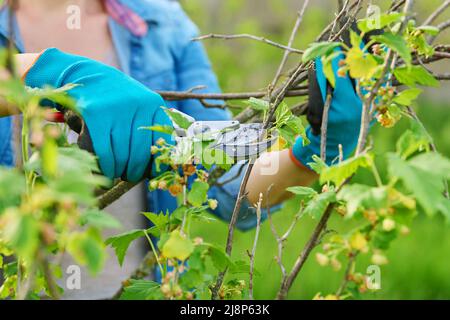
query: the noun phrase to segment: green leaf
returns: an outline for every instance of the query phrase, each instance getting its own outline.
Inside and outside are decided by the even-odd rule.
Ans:
[[[338,200],[342,200],[347,202],[347,213],[346,218],[352,218],[356,212],[362,209],[378,209],[387,207],[387,192],[386,188],[382,187],[372,187],[367,185],[357,184],[353,184],[344,186],[338,194],[337,197]]]
[[[166,113],[176,125],[183,129],[188,129],[191,125],[192,123],[186,118],[178,112],[176,112],[166,108],[164,110]]]
[[[104,211],[96,209],[89,209],[81,215],[80,220],[80,225],[88,225],[96,227],[101,229],[106,228],[116,229],[121,227],[121,223],[115,218],[111,215]]]
[[[401,92],[394,97],[393,102],[403,105],[407,106],[411,105],[413,101],[417,99],[417,97],[421,94],[422,90],[417,88],[410,88],[412,89],[407,89]]]
[[[120,265],[122,266],[124,258],[128,249],[129,245],[135,240],[141,237],[145,236],[145,230],[138,229],[140,230],[133,230],[108,238],[105,242],[106,245],[110,245],[114,249]]]
[[[425,138],[419,138],[410,130],[406,130],[402,135],[397,141],[396,146],[397,153],[401,156],[402,159],[406,159],[413,154],[418,151],[424,150],[424,149],[428,148],[429,144],[429,140]]]
[[[312,158],[313,162],[308,163],[308,166],[318,174],[320,174],[325,170],[329,167],[328,166],[321,158],[316,155],[313,155]]]
[[[181,234],[179,230],[175,230],[170,233],[170,237],[165,243],[162,249],[162,253],[164,257],[169,258],[173,258],[184,261],[189,257],[194,250],[194,246],[191,240],[187,239],[186,237]]]
[[[410,64],[412,60],[411,52],[406,41],[402,36],[387,32],[383,34],[371,37],[375,41],[384,44],[399,54],[407,64]]]
[[[408,66],[410,67],[404,66],[406,67],[399,67],[394,70],[394,74],[397,80],[402,83],[409,86],[414,86],[417,84],[434,87],[439,87],[440,83],[437,79],[424,68],[421,66]]]
[[[430,35],[435,36],[440,32],[440,29],[438,27],[434,26],[420,26],[416,29],[419,30],[420,30]]]
[[[8,212],[9,216],[4,220],[8,222],[3,230],[4,234],[4,238],[7,244],[13,248],[17,254],[26,259],[31,259],[38,247],[39,241],[39,227],[38,223],[34,217],[30,215],[22,215],[14,210]]]
[[[391,12],[393,13],[384,13],[375,17],[369,17],[358,21],[358,27],[360,31],[366,33],[368,32],[377,29],[382,29],[392,24],[393,23],[399,22],[400,20],[404,15],[403,13]]]
[[[427,153],[423,153],[416,156],[412,158],[409,162],[410,165],[421,170],[426,171],[443,179],[450,180],[450,160],[442,155],[436,152],[429,152]]]
[[[346,62],[349,67],[349,72],[351,77],[355,79],[369,79],[373,77],[377,70],[378,64],[376,60],[375,60],[371,54],[365,53],[358,47],[352,47],[347,53]]]
[[[19,205],[21,201],[21,196],[25,193],[26,187],[25,179],[24,175],[20,173],[17,169],[13,169],[0,167],[0,215],[6,208]]]
[[[122,300],[150,300],[154,299],[163,298],[160,289],[160,284],[154,281],[142,280],[131,279],[129,285],[125,286],[121,295],[119,299]]]
[[[335,74],[333,68],[332,61],[333,60],[328,57],[322,57],[323,71],[326,78],[332,87],[335,88],[336,79]]]
[[[244,103],[246,104],[252,108],[252,109],[260,111],[265,111],[269,110],[270,104],[268,101],[261,99],[253,98],[253,97],[248,100]]]
[[[101,238],[98,234],[93,232],[93,230],[88,230],[87,232],[81,233],[75,233],[71,235],[68,241],[67,247],[67,251],[71,254],[76,261],[82,265],[86,265],[88,269],[92,274],[96,274],[102,270],[103,266],[106,256],[103,243]]]
[[[166,230],[167,225],[169,224],[170,216],[168,212],[165,215],[162,211],[160,214],[158,214],[150,212],[143,212],[142,214],[149,220],[153,223],[158,230],[162,232]]]
[[[187,200],[194,206],[200,207],[198,206],[200,206],[207,201],[207,194],[209,187],[208,183],[200,181],[195,181],[192,185],[187,197]]]
[[[388,167],[390,175],[398,178],[402,181],[406,188],[410,190],[415,196],[418,201],[428,215],[432,215],[440,210],[439,205],[442,201],[443,197],[442,192],[444,187],[442,180],[448,173],[443,172],[448,166],[448,160],[437,155],[422,157],[413,157],[409,162],[399,158],[396,154],[390,153],[387,155],[388,159]],[[437,161],[435,162],[437,163],[427,162],[431,160]],[[436,166],[437,170],[433,170]]]
[[[364,167],[369,167],[373,162],[372,156],[369,154],[365,154],[360,156],[351,158],[344,161],[338,164],[333,166],[327,167],[321,172],[320,177],[320,181],[322,184],[326,182],[331,182],[338,186],[348,178],[350,178],[359,168]]]
[[[42,170],[44,174],[50,177],[54,177],[57,173],[58,165],[58,147],[56,143],[53,139],[45,139],[43,144],[42,151]]]
[[[277,108],[275,112],[276,120],[276,125],[277,127],[281,127],[286,124],[291,117],[292,113],[288,105],[284,102],[282,102]]]
[[[302,57],[302,62],[307,62],[319,57],[329,54],[330,52],[341,45],[339,42],[319,42],[317,43],[313,43],[307,48]]]
[[[296,186],[294,187],[290,187],[286,189],[287,191],[295,194],[296,195],[301,196],[301,198],[309,198],[313,196],[317,195],[317,193],[314,189],[307,187],[300,186]]]
[[[208,253],[214,266],[218,271],[222,271],[229,267],[233,266],[233,263],[231,259],[226,253],[223,248],[220,247],[213,244],[205,243],[201,245],[203,246],[201,247],[206,247],[208,249]]]
[[[329,204],[335,202],[336,200],[336,193],[333,191],[329,191],[317,195],[310,200],[307,205],[304,211],[304,214],[306,214],[310,216],[314,219],[319,219],[325,211]]]
[[[151,131],[158,132],[170,135],[174,132],[174,130],[173,126],[167,125],[153,125],[155,126],[143,127],[142,127],[138,129],[145,130],[149,130]]]

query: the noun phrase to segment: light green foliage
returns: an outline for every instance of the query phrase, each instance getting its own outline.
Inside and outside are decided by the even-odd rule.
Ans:
[[[297,137],[301,136],[303,140],[303,145],[309,144],[305,129],[300,118],[292,114],[292,112],[289,108],[287,104],[283,102],[277,109],[275,113],[276,118],[275,127],[281,137],[285,143],[285,147],[289,147],[293,145]]]
[[[354,157],[337,164],[337,165],[330,166],[321,171],[320,178],[321,183],[331,182],[337,186],[341,185],[344,181],[352,176],[359,168],[371,166],[373,162],[373,158],[371,154],[366,153],[362,155]]]
[[[117,257],[120,265],[122,265],[127,251],[130,244],[135,240],[144,236],[146,231],[144,230],[133,230],[111,237],[106,240],[105,244],[110,246],[114,248]]]

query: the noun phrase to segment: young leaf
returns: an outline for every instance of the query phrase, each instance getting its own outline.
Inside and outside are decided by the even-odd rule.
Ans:
[[[167,225],[168,225],[170,217],[168,213],[165,214],[162,212],[159,214],[154,213],[150,212],[143,212],[142,214],[154,224],[157,229],[161,232],[165,230]]]
[[[400,20],[404,15],[403,13],[391,12],[393,13],[384,13],[380,15],[379,15],[375,18],[371,17],[359,20],[358,23],[358,27],[360,31],[366,33],[368,32],[377,29],[382,29],[392,24],[393,23],[399,22]]]
[[[121,227],[121,223],[115,218],[106,212],[96,209],[90,209],[82,214],[80,218],[80,225],[88,225],[96,227],[101,229],[106,228],[116,229]]]
[[[130,284],[124,287],[123,292],[120,297],[119,300],[151,300],[161,298],[163,298],[162,294],[160,290],[160,284],[156,282],[152,281],[144,280],[131,279]]]
[[[329,54],[332,50],[342,45],[338,42],[319,42],[317,43],[313,43],[307,48],[302,57],[302,62],[307,62],[319,57]]]
[[[120,265],[122,266],[124,258],[128,249],[129,245],[135,240],[146,235],[143,233],[147,231],[139,229],[140,230],[133,230],[108,238],[105,242],[106,245],[110,245],[114,249]]]
[[[314,219],[319,219],[329,204],[336,201],[336,193],[333,191],[329,191],[317,195],[309,201],[304,211],[304,214],[308,214],[310,216]]]
[[[402,181],[406,188],[412,192],[427,214],[432,215],[438,211],[440,211],[439,204],[442,203],[443,195],[442,197],[443,185],[442,180],[449,174],[443,171],[448,167],[448,160],[436,155],[423,157],[414,157],[409,161],[403,160],[393,153],[387,154],[388,160],[388,168],[391,176],[399,178]],[[431,159],[436,162],[430,162],[424,163],[424,161],[428,161]],[[434,170],[435,166],[438,170]]]
[[[188,201],[194,206],[198,207],[200,206],[207,201],[207,194],[209,187],[208,183],[200,181],[195,181],[192,185],[187,197]]]
[[[416,29],[419,30],[420,30],[430,35],[435,36],[440,32],[440,29],[438,27],[432,26],[420,26]]]
[[[308,166],[318,174],[320,174],[325,170],[329,167],[328,166],[321,158],[316,155],[313,155],[312,158],[313,162],[308,163]]]
[[[326,182],[331,182],[338,186],[348,178],[352,176],[360,167],[367,167],[373,164],[373,160],[371,154],[365,154],[360,156],[351,158],[344,161],[336,165],[328,167],[323,170],[320,175],[320,181],[322,184]]]
[[[164,110],[166,113],[176,125],[183,129],[188,129],[192,123],[189,120],[179,113],[166,108]]]
[[[271,104],[267,101],[262,99],[253,98],[253,97],[248,100],[244,103],[246,104],[252,108],[252,109],[260,111],[266,111],[269,109],[270,105]]]
[[[300,186],[296,186],[294,187],[290,187],[286,189],[289,192],[294,193],[294,194],[302,197],[303,198],[309,198],[316,195],[317,193],[314,189],[307,187]]]
[[[417,88],[412,88],[410,89],[404,90],[394,97],[393,102],[403,105],[407,106],[411,105],[414,100],[421,94],[422,90]]]
[[[411,63],[412,58],[410,50],[406,41],[402,36],[391,33],[386,33],[379,35],[372,37],[374,41],[385,44],[385,45],[398,53],[408,65]]]
[[[352,218],[356,212],[360,209],[378,209],[387,207],[387,193],[386,188],[380,187],[375,188],[366,185],[358,184],[354,184],[350,185],[345,185],[337,195],[338,200],[342,200],[347,202],[347,213],[346,218]]]
[[[378,64],[376,60],[369,54],[365,53],[358,47],[353,47],[347,52],[346,62],[349,67],[350,76],[355,79],[370,79],[374,75],[377,70]]]
[[[144,130],[148,130],[156,132],[158,132],[170,135],[174,132],[174,128],[172,126],[166,125],[153,125],[155,126],[145,127],[141,127],[138,129]]]
[[[162,249],[162,254],[167,258],[173,258],[184,261],[189,257],[194,250],[194,246],[191,240],[187,239],[186,237],[181,234],[179,230],[175,230],[171,232],[169,239],[165,243]]]
[[[399,67],[394,70],[394,74],[397,80],[402,83],[409,86],[415,86],[416,84],[420,84],[425,86],[438,87],[440,86],[440,82],[431,74],[427,70],[421,66],[410,66],[408,67]]]

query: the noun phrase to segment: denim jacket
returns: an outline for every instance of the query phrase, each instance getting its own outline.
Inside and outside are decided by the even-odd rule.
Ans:
[[[109,19],[109,26],[121,70],[153,90],[178,91],[184,91],[195,86],[201,85],[205,86],[204,92],[219,92],[220,88],[205,51],[201,43],[191,41],[198,33],[198,29],[185,13],[178,2],[163,0],[119,0],[121,4],[129,8],[146,22],[148,26],[148,33],[143,36],[137,36],[113,19]],[[224,220],[229,220],[236,200],[243,174],[245,170],[241,170],[241,176],[221,187],[213,186],[210,190],[209,196],[218,200],[219,206],[213,213]],[[206,108],[197,100],[185,100],[174,102],[167,102],[168,106],[186,113],[198,120],[229,120],[231,116],[228,111],[216,108]],[[0,118],[0,165],[9,166],[13,165],[13,157],[11,137],[12,117]],[[155,212],[171,212],[177,207],[176,200],[166,191],[157,190],[152,192],[148,192],[148,210]],[[250,207],[249,202],[244,202],[242,207],[237,227],[244,230],[251,228],[256,224],[256,218]],[[0,12],[0,46],[5,46],[8,32],[9,13],[7,8],[3,8]],[[16,36],[14,41],[19,52],[26,52],[17,23],[13,16]],[[243,163],[235,166],[222,177],[219,181],[228,181],[239,172],[239,168]]]

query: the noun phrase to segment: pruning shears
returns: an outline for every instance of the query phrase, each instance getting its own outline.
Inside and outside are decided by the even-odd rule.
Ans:
[[[197,121],[192,117],[182,112],[175,109],[170,109],[171,112],[176,112],[185,118],[191,124],[187,129],[183,129],[174,122],[173,123],[175,131],[175,140],[178,144],[182,139],[193,139],[194,141],[209,142],[208,147],[221,150],[236,161],[243,160],[255,159],[262,153],[274,145],[277,139],[277,135],[273,134],[269,139],[261,139],[265,131],[262,123],[257,123],[241,124],[238,120],[220,121]],[[74,112],[67,109],[63,109],[64,120],[69,126],[73,130],[79,134],[78,145],[85,150],[94,153],[92,141],[87,127],[82,119]]]
[[[187,129],[182,128],[175,123],[173,123],[175,130],[177,143],[183,139],[193,139],[194,141],[211,142],[207,147],[221,150],[236,161],[243,160],[255,159],[262,153],[274,145],[277,139],[277,135],[273,134],[269,139],[262,139],[265,131],[262,123],[255,123],[241,124],[238,120],[220,121],[197,121],[192,117],[182,112],[175,109],[170,109],[171,112],[175,112],[184,117],[187,121],[191,123]]]

